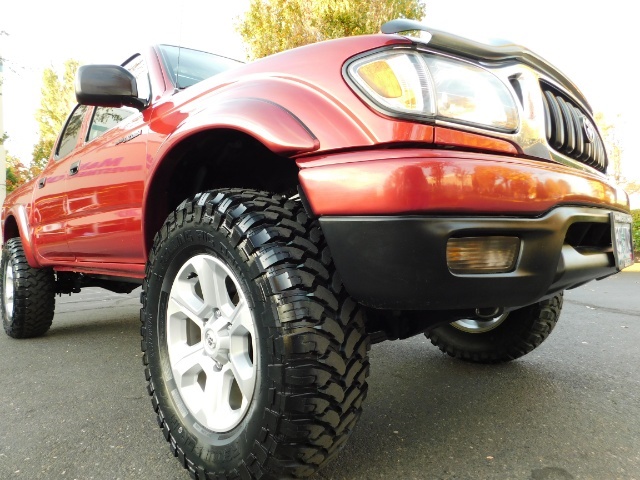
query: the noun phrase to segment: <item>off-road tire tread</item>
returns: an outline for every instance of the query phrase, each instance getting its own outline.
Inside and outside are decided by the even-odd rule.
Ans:
[[[14,289],[14,313],[11,321],[3,321],[6,334],[15,339],[33,338],[44,335],[50,328],[53,320],[55,307],[55,276],[53,270],[49,268],[32,268],[28,264],[20,238],[10,238],[6,243],[3,250],[8,262],[13,262],[15,284]],[[4,282],[4,271],[1,278],[0,283]],[[4,291],[3,283],[0,287],[0,292]]]
[[[250,456],[234,471],[210,472],[196,466],[175,441],[158,400],[149,368],[147,354],[142,355],[148,387],[159,425],[173,453],[196,480],[264,479],[298,478],[310,475],[337,453],[351,433],[362,411],[361,407],[367,392],[369,338],[366,334],[363,316],[357,304],[349,298],[332,263],[331,256],[317,221],[309,218],[301,204],[271,193],[242,189],[227,189],[205,192],[183,202],[167,219],[155,238],[146,269],[148,279],[157,255],[171,231],[185,224],[209,224],[225,233],[249,266],[264,298],[269,299],[279,318],[281,335],[275,331],[270,345],[277,360],[268,366],[270,374],[270,403],[260,437],[255,443]],[[145,325],[148,284],[144,280],[141,294],[142,350],[148,340]]]
[[[496,344],[493,348],[480,352],[469,349],[454,341],[446,332],[451,332],[454,327],[447,325],[435,329],[425,334],[432,344],[451,357],[474,363],[492,364],[507,362],[521,357],[529,353],[542,344],[548,337],[558,322],[563,302],[563,294],[559,293],[551,298],[510,313],[511,318],[507,318],[500,328],[513,326],[513,322],[523,322],[523,328],[513,329],[508,343]],[[487,333],[468,333],[465,335],[474,336],[487,335]],[[506,324],[512,322],[510,326]]]

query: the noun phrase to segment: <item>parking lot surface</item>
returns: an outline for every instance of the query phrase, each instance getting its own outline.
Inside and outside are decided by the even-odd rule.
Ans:
[[[388,342],[372,346],[369,395],[361,421],[344,450],[312,479],[527,479],[640,479],[640,272],[626,272],[566,293],[561,320],[548,340],[534,352],[509,364],[490,366],[468,364],[443,355],[422,336],[399,342]],[[129,295],[117,295],[98,289],[86,289],[80,294],[58,299],[53,327],[43,338],[17,341],[0,334],[0,479],[189,479],[172,455],[158,428],[145,387],[140,350],[138,289]]]

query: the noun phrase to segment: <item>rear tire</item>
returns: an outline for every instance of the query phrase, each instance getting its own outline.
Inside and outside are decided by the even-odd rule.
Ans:
[[[514,360],[534,350],[547,338],[557,323],[562,307],[563,297],[561,292],[550,299],[510,312],[504,316],[483,322],[479,321],[464,320],[437,328],[425,334],[430,339],[431,343],[450,356],[474,363],[499,363]]]
[[[5,243],[2,249],[2,255],[0,279],[0,290],[2,297],[0,304],[0,312],[2,316],[4,329],[8,336],[18,339],[37,337],[42,335],[48,331],[52,323],[55,307],[55,278],[53,270],[49,268],[38,269],[30,267],[26,259],[20,238],[11,238]]]
[[[339,279],[317,222],[308,218],[300,204],[265,192],[235,189],[205,192],[183,202],[168,218],[156,236],[147,267],[142,296],[142,348],[149,391],[162,433],[180,462],[195,479],[275,479],[308,476],[338,452],[356,425],[367,390],[369,340],[360,308],[347,295]]]

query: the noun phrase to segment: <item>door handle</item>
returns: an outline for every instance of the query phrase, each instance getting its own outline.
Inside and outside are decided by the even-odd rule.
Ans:
[[[78,173],[80,165],[80,161],[78,160],[70,165],[69,174],[70,175],[72,176]]]
[[[38,188],[40,189],[44,187],[46,183],[46,177],[41,177],[38,181]]]

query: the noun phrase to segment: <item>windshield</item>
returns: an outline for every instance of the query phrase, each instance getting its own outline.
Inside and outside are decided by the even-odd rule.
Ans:
[[[168,45],[159,45],[159,49],[161,54],[164,65],[175,87],[183,89],[222,72],[243,64],[242,62],[225,57],[206,52]]]

